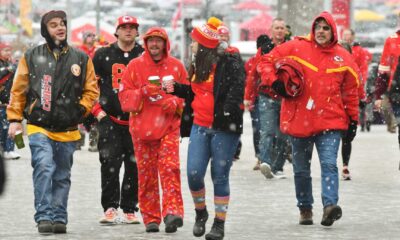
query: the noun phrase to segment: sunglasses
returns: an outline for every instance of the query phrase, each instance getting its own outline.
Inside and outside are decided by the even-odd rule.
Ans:
[[[327,25],[323,26],[319,25],[315,25],[314,28],[315,32],[317,30],[323,29],[325,31],[330,31],[331,29],[331,27]]]

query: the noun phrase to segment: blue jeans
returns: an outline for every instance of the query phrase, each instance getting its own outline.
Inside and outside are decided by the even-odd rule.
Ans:
[[[31,164],[33,168],[34,202],[36,212],[34,216],[35,222],[38,222],[42,220],[56,221],[66,223],[68,222],[67,207],[68,197],[71,183],[70,179],[71,175],[71,169],[73,162],[73,156],[76,146],[76,141],[68,142],[60,142],[52,140],[42,133],[36,133],[29,136],[29,144],[31,151],[32,159]]]
[[[250,113],[251,118],[252,122],[253,138],[253,143],[256,157],[259,158],[260,158],[259,142],[260,142],[260,128],[259,109],[259,104],[258,97],[257,97],[254,103],[254,108]]]
[[[204,179],[209,161],[211,160],[211,175],[214,187],[214,196],[230,196],[229,177],[230,169],[232,165],[232,160],[238,144],[240,134],[229,133],[215,130],[193,124],[191,131],[188,149],[187,172],[189,187],[191,191],[198,191],[204,188]]]
[[[277,171],[282,171],[285,161],[284,152],[285,154],[285,141],[287,141],[287,135],[282,134],[279,127],[280,123],[280,117],[281,101],[273,99],[264,95],[259,95],[259,101],[258,105],[259,109],[260,129],[260,144],[259,142],[260,158],[261,162],[267,163],[271,166],[271,170],[275,173]]]
[[[0,107],[0,130],[1,128],[0,137],[0,145],[3,149],[5,153],[6,152],[14,151],[14,141],[8,137],[9,121],[8,123],[6,112],[6,108],[4,107]]]
[[[338,201],[338,178],[337,157],[341,136],[341,131],[327,131],[310,137],[302,138],[292,137],[293,159],[293,167],[297,202],[298,200],[297,206],[301,209],[311,209],[314,202],[312,192],[312,181],[310,168],[313,149],[315,143],[319,157],[321,170],[321,180],[322,198],[323,206],[336,205]]]

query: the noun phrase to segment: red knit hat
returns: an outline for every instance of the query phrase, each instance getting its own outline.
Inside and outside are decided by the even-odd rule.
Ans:
[[[192,38],[200,44],[208,48],[215,48],[218,46],[219,42],[218,27],[222,25],[222,21],[219,19],[215,17],[210,17],[207,22],[207,24],[203,24],[202,26],[196,27],[192,30],[191,35]]]

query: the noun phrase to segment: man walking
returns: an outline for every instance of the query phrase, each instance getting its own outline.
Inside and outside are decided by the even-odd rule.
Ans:
[[[95,54],[93,61],[96,73],[99,79],[100,97],[99,101],[92,110],[92,114],[98,119],[99,139],[98,144],[101,167],[101,182],[102,190],[101,201],[104,211],[104,215],[99,222],[104,224],[115,223],[118,219],[118,210],[119,206],[123,211],[123,222],[130,224],[138,224],[140,220],[136,217],[138,198],[138,189],[137,168],[131,136],[129,132],[129,114],[122,111],[118,96],[119,85],[126,67],[131,60],[139,56],[144,50],[135,40],[138,33],[138,29],[139,25],[136,18],[129,16],[122,16],[118,18],[116,32],[117,41],[105,47],[99,49]],[[124,175],[121,187],[119,177],[122,163],[124,163]]]
[[[129,126],[134,146],[138,169],[139,189],[139,202],[144,223],[146,227],[146,232],[158,232],[160,223],[163,217],[165,225],[165,231],[169,233],[176,232],[178,227],[183,226],[183,204],[181,192],[181,187],[179,153],[180,121],[183,108],[183,100],[170,94],[170,84],[174,81],[182,83],[186,81],[187,74],[182,62],[168,55],[170,46],[166,32],[162,28],[154,27],[148,30],[143,38],[145,50],[143,55],[131,61],[125,70],[119,90],[119,98],[123,112],[130,112]],[[159,179],[162,187],[162,203],[160,207]],[[162,82],[167,83],[162,90],[160,86]]]
[[[77,126],[90,111],[98,95],[97,85],[92,62],[86,54],[69,46],[67,42],[67,19],[64,11],[51,11],[43,15],[41,22],[41,35],[45,38],[46,43],[28,50],[20,60],[11,92],[11,98],[7,111],[8,120],[10,121],[9,134],[11,138],[23,130],[22,123],[23,118],[27,118],[27,131],[32,157],[35,213],[34,218],[38,225],[38,233],[66,233],[66,226],[68,222],[67,206],[71,180],[71,170],[76,143],[80,136]]]
[[[337,155],[342,131],[347,130],[346,138],[353,139],[356,133],[358,117],[358,88],[359,82],[358,69],[349,52],[337,44],[338,38],[336,26],[332,16],[327,12],[322,12],[313,22],[310,37],[300,37],[276,47],[268,54],[263,56],[258,68],[262,81],[261,86],[270,87],[283,97],[282,103],[280,129],[285,133],[291,136],[292,140],[294,177],[297,201],[297,205],[300,210],[300,225],[313,225],[312,212],[313,203],[312,182],[310,168],[313,149],[315,144],[318,153],[321,167],[321,178],[322,200],[324,209],[321,224],[325,226],[331,225],[342,216],[342,211],[338,204],[338,180]],[[290,71],[297,74],[288,74],[287,67],[282,71],[281,67],[285,65],[279,64],[282,59],[291,64]]]

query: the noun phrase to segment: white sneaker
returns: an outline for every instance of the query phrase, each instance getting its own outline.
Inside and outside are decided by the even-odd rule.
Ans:
[[[125,213],[123,214],[122,223],[129,224],[140,224],[140,222],[138,218],[135,214],[136,213]]]
[[[3,157],[5,158],[3,159],[8,159],[8,160],[10,159],[15,160],[20,158],[21,156],[17,153],[13,151],[9,151],[11,152],[4,152]]]
[[[273,172],[274,178],[281,179],[286,179],[287,178],[283,171],[278,171],[274,173]]]
[[[270,179],[274,178],[274,176],[271,170],[271,166],[270,168],[269,164],[265,163],[261,163],[260,168],[261,173],[268,179]]]
[[[99,222],[103,224],[112,224],[117,223],[118,217],[118,211],[114,208],[108,208],[104,214],[104,215],[100,220]]]

